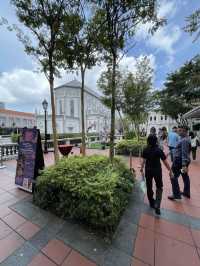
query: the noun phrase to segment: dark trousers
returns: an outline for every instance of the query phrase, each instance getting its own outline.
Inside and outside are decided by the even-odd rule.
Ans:
[[[194,160],[196,160],[196,155],[197,147],[193,147],[191,148],[192,154],[193,161]]]
[[[171,178],[172,189],[174,197],[177,198],[181,198],[181,196],[179,184],[178,179],[180,175],[182,175],[184,186],[184,188],[183,193],[189,196],[190,196],[190,179],[188,173],[182,173],[181,170],[182,167],[181,164],[179,164],[173,163],[172,167],[173,175],[174,175],[173,178]]]
[[[153,179],[155,180],[156,186],[156,195],[155,206],[156,208],[160,208],[160,206],[162,198],[163,187],[162,174],[162,170],[158,170],[154,171],[146,169],[145,174],[146,178],[147,194],[148,199],[150,204],[154,203],[154,196],[153,198],[154,193],[152,188],[153,184]]]

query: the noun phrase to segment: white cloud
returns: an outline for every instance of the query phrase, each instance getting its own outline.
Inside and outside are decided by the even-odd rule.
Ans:
[[[168,24],[162,27],[161,27],[152,35],[149,34],[149,30],[151,27],[151,23],[144,24],[139,26],[138,28],[137,35],[136,35],[138,39],[147,42],[145,43],[158,51],[163,51],[168,57],[168,64],[172,63],[174,59],[175,50],[175,46],[181,36],[181,31],[180,27],[174,24],[170,23],[169,24],[170,19],[168,18],[175,16],[177,9],[178,5],[177,2],[173,1],[163,0],[160,4],[158,12],[158,16],[161,17],[165,17],[168,19]]]
[[[179,40],[181,35],[181,31],[179,27],[177,26],[173,26],[169,31],[169,27],[167,28],[161,28],[148,40],[149,44],[157,48],[166,52],[167,54],[172,55],[174,54],[175,50],[174,51],[174,46],[178,40]]]
[[[0,100],[11,106],[20,106],[20,111],[26,111],[27,106],[30,106],[28,111],[37,109],[42,111],[41,104],[42,100],[45,98],[50,101],[49,85],[47,80],[43,73],[34,72],[33,70],[15,69],[10,72],[5,72],[1,73],[0,78]],[[96,83],[100,76],[102,72],[106,70],[106,64],[102,63],[101,65],[97,65],[90,70],[86,71],[86,77],[85,84],[89,87],[94,90],[98,90]],[[124,56],[120,63],[122,68],[126,68],[130,71],[134,73],[135,70],[136,58],[132,56]],[[79,80],[81,80],[80,76],[75,73],[67,73],[62,70],[62,78],[58,79],[55,79],[55,86],[57,86],[72,80],[72,79],[76,78]],[[155,57],[152,54],[149,55],[151,66],[156,69]],[[143,57],[141,55],[139,58]]]
[[[158,12],[158,16],[161,17],[171,16],[171,17],[175,15],[177,8],[176,2],[175,1],[171,1],[163,0],[162,2],[161,0],[160,6]]]

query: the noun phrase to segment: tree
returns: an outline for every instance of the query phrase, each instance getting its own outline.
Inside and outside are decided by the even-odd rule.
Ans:
[[[171,116],[172,118],[177,119],[179,114],[183,114],[193,108],[199,103],[200,99],[200,56],[196,56],[190,61],[185,63],[181,68],[170,74],[169,74],[165,83],[165,88],[161,91],[157,93],[157,97],[162,111],[167,115]]]
[[[195,42],[198,38],[199,40],[200,34],[200,9],[198,9],[188,17],[186,19],[187,24],[184,28],[184,30],[192,35],[192,34],[197,33],[197,34],[194,40]]]
[[[151,22],[152,25],[151,32],[155,31],[163,22],[163,20],[158,20],[156,12],[156,0],[149,0],[125,1],[117,0],[113,1],[109,0],[100,0],[96,1],[92,0],[91,1],[94,5],[96,9],[95,19],[95,23],[98,29],[97,33],[98,41],[101,46],[104,53],[104,58],[111,69],[112,74],[111,83],[111,121],[110,144],[110,158],[112,162],[114,155],[114,145],[115,123],[116,95],[116,70],[119,58],[120,51],[123,51],[126,45],[126,41],[133,36],[138,26],[143,23]]]
[[[136,66],[136,74],[129,73],[127,77],[125,78],[123,86],[124,97],[123,108],[123,113],[128,116],[133,123],[136,135],[139,140],[140,132],[139,124],[144,123],[148,116],[148,112],[151,107],[152,93],[151,95],[152,86],[153,70],[150,65],[150,60],[146,56],[137,61]]]
[[[98,81],[97,80],[97,84],[99,88],[103,93],[102,101],[107,107],[111,109],[112,101],[112,86],[111,82],[112,78],[112,70],[109,66],[107,70],[107,71],[102,72],[100,77]],[[125,128],[125,125],[122,116],[121,112],[122,108],[123,94],[122,87],[123,79],[123,75],[125,75],[125,72],[123,72],[118,69],[116,71],[116,95],[115,108],[117,111],[119,115],[123,129],[124,132]]]
[[[45,74],[49,83],[51,99],[52,117],[53,138],[54,146],[54,150],[55,162],[59,159],[57,140],[56,117],[54,95],[54,77],[59,74],[59,68],[62,64],[61,48],[65,47],[69,54],[68,59],[68,63],[71,68],[72,64],[72,59],[70,55],[71,49],[70,50],[72,36],[73,37],[79,29],[79,25],[77,15],[73,11],[79,1],[53,0],[11,0],[11,2],[15,7],[17,16],[20,22],[24,24],[24,26],[28,28],[32,35],[32,39],[22,34],[22,32],[18,30],[18,37],[24,44],[26,52],[38,59],[42,70]],[[63,45],[63,40],[65,40],[65,45]]]
[[[85,78],[86,70],[91,68],[92,67],[96,64],[98,58],[97,55],[97,44],[94,40],[95,30],[94,32],[92,17],[88,15],[86,16],[84,12],[84,10],[88,10],[88,6],[85,6],[84,3],[86,1],[80,1],[81,8],[79,10],[80,24],[80,28],[78,33],[74,36],[73,47],[74,57],[74,61],[81,74],[81,113],[82,135],[82,151],[83,157],[85,154],[86,147],[85,138],[86,140],[85,131],[85,105],[84,100],[85,94],[84,90],[85,82]]]

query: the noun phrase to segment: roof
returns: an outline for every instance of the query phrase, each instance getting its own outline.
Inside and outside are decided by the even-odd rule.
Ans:
[[[190,118],[200,118],[200,106],[199,106],[197,107],[196,107],[193,109],[189,111],[183,115],[183,118],[187,118],[185,119]]]
[[[32,113],[22,112],[12,110],[4,109],[0,109],[0,114],[5,114],[9,115],[13,116],[11,115],[16,116],[24,116],[33,118],[36,116]]]
[[[81,85],[82,85],[80,81],[79,83],[79,81],[75,79],[69,82],[54,88],[55,90],[65,87],[70,88],[81,89]],[[88,87],[86,85],[85,88],[84,88],[86,92],[98,98],[101,98],[100,94],[99,94]]]

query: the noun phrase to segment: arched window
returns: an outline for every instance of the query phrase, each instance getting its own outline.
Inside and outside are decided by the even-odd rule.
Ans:
[[[163,120],[163,116],[161,116],[161,120]]]
[[[165,120],[167,120],[167,116],[165,114]]]
[[[74,100],[70,100],[70,116],[73,117],[74,117]]]
[[[156,121],[156,116],[154,116],[154,121]]]
[[[150,118],[150,121],[152,121],[152,115]]]

